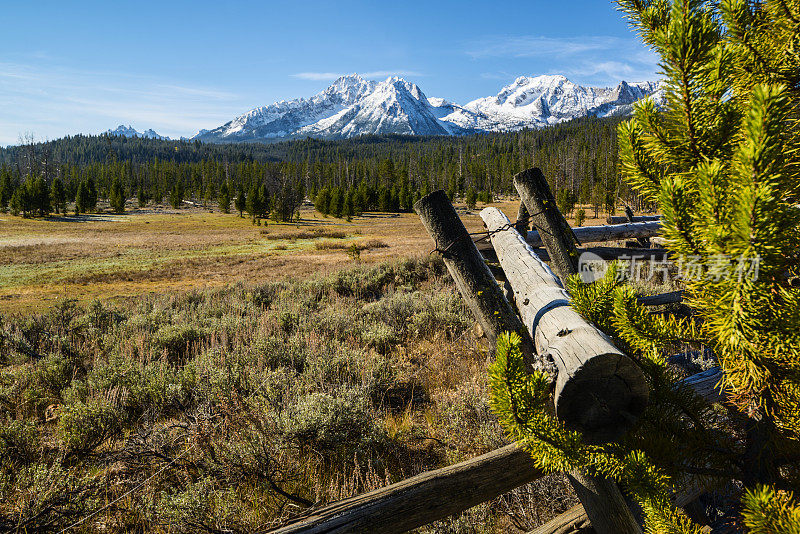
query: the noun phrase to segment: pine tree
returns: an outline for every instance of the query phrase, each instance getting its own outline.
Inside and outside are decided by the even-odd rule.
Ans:
[[[183,185],[181,181],[176,181],[172,188],[170,192],[170,204],[175,210],[180,208],[184,198],[184,189]]]
[[[209,204],[216,198],[216,194],[215,190],[214,185],[210,180],[206,187],[203,199],[205,208]]]
[[[331,194],[328,187],[322,187],[317,194],[315,201],[315,207],[318,211],[324,215],[328,215],[330,211]]]
[[[30,203],[30,212],[34,213],[38,212],[38,216],[45,217],[51,213],[50,195],[50,191],[47,183],[42,176],[34,179],[30,178],[26,182]]]
[[[243,217],[243,213],[246,208],[246,196],[243,185],[240,184],[238,188],[237,195],[235,202],[235,207],[238,212],[240,217]]]
[[[78,215],[82,213],[86,213],[88,208],[88,199],[87,201],[88,194],[86,184],[84,181],[81,181],[78,186],[76,191],[75,200],[75,215]]]
[[[333,216],[337,218],[341,218],[344,208],[344,200],[342,191],[340,187],[335,187],[332,193],[330,202],[329,207],[329,211]]]
[[[465,202],[468,209],[472,210],[476,209],[477,195],[474,189],[470,188],[465,196]]]
[[[663,214],[664,238],[679,265],[692,265],[694,274],[685,276],[687,301],[697,314],[683,318],[651,313],[638,304],[633,286],[620,282],[618,266],[613,265],[601,281],[584,285],[577,277],[567,281],[574,308],[604,331],[640,365],[651,387],[650,405],[636,426],[620,442],[603,446],[588,445],[551,415],[550,383],[542,373],[527,374],[515,336],[506,334],[498,341],[496,362],[491,367],[491,403],[510,437],[523,442],[541,468],[552,471],[576,468],[618,480],[642,506],[649,532],[698,533],[701,529],[671,504],[671,492],[689,477],[701,475],[708,487],[735,480],[742,486],[740,519],[752,533],[800,532],[800,505],[794,492],[800,485],[800,290],[786,283],[787,276],[797,274],[800,237],[800,54],[796,54],[800,27],[800,0],[619,0],[619,4],[648,45],[659,54],[665,79],[663,110],[650,99],[636,105],[634,118],[618,127],[622,175],[644,202],[656,204]],[[665,357],[676,343],[710,350],[722,370],[729,411],[726,418],[678,382]]]
[[[50,196],[51,204],[56,214],[60,213],[65,215],[66,211],[66,192],[62,180],[57,176],[53,181],[50,190]]]
[[[1,173],[0,171],[0,212],[4,212],[8,209],[10,201],[14,191],[11,179],[11,174],[4,166]]]
[[[125,202],[126,200],[124,191],[119,176],[115,176],[112,180],[111,186],[109,192],[109,202],[112,209],[115,213],[123,213],[125,210]]]
[[[227,180],[222,182],[220,187],[218,199],[219,206],[221,211],[226,214],[230,212],[230,191],[229,186]]]
[[[85,207],[84,212],[92,212],[96,211],[98,199],[98,191],[94,180],[91,176],[86,179],[85,193],[84,206]]]
[[[258,217],[266,218],[269,214],[271,202],[271,196],[268,188],[266,184],[261,184],[258,191],[259,199],[259,206]]]

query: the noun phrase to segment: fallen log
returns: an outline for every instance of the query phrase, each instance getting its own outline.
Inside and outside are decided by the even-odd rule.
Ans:
[[[625,206],[625,215],[627,219],[627,222],[631,223],[636,222],[635,217],[633,211],[629,206]],[[636,241],[640,247],[646,248],[650,248],[651,243],[649,238],[643,238],[639,237]]]
[[[682,290],[649,296],[642,296],[637,299],[638,303],[644,306],[653,306],[677,303],[682,302],[684,293]]]
[[[722,368],[715,366],[705,371],[689,376],[681,381],[682,384],[689,387],[696,393],[710,403],[717,403],[725,400],[726,396],[725,392],[718,387],[723,375]]]
[[[582,505],[578,504],[569,509],[555,518],[539,526],[527,534],[584,534],[595,533]]]

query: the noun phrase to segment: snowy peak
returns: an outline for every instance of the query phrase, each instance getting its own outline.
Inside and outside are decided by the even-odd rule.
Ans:
[[[586,87],[575,84],[562,75],[547,75],[534,77],[519,77],[511,84],[502,88],[496,96],[478,99],[463,106],[468,110],[482,114],[488,119],[483,128],[495,131],[506,131],[529,127],[538,127],[586,116],[629,115],[633,103],[652,94],[656,89],[656,84],[652,82],[629,84],[623,81],[615,88],[602,88]]]
[[[116,129],[112,130],[110,129],[106,131],[106,135],[112,135],[128,137],[136,137],[166,140],[170,139],[168,137],[160,135],[151,129],[146,130],[143,132],[139,132],[130,125],[126,126],[121,123]]]
[[[350,106],[343,109],[337,114],[302,128],[299,134],[330,138],[345,138],[358,135],[371,134],[445,135],[451,133],[447,126],[440,122],[427,98],[417,85],[406,81],[398,77],[391,77],[374,85],[371,92]]]
[[[256,108],[212,130],[201,130],[194,139],[213,142],[259,141],[297,138],[309,136],[336,139],[368,134],[455,135],[476,132],[501,131],[540,127],[584,116],[602,116],[625,115],[631,113],[633,103],[643,98],[656,98],[658,84],[653,82],[631,83],[622,82],[615,88],[596,88],[577,85],[562,75],[522,76],[500,90],[497,95],[478,99],[462,106],[440,98],[428,98],[416,84],[394,75],[381,82],[368,81],[355,73],[338,78],[323,91],[311,97],[279,102]]]
[[[332,98],[338,96],[342,101],[355,102],[362,96],[371,93],[375,87],[375,82],[364,80],[360,75],[354,74],[342,76],[332,83],[324,92],[327,95]]]

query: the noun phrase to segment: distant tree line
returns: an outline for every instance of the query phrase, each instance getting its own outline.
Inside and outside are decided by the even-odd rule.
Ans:
[[[563,210],[568,213],[577,204],[591,204],[596,212],[612,210],[618,198],[637,204],[638,196],[618,179],[616,127],[620,120],[586,118],[538,130],[458,137],[367,136],[337,142],[311,139],[269,144],[215,144],[108,136],[74,136],[40,144],[29,139],[19,145],[0,150],[0,209],[29,217],[66,212],[68,203],[75,214],[96,211],[99,200],[107,201],[113,211],[124,211],[127,198],[135,199],[140,207],[167,201],[176,209],[186,200],[205,206],[217,205],[222,212],[246,213],[255,220],[270,217],[280,221],[293,219],[304,198],[311,199],[321,213],[345,218],[367,211],[408,212],[417,199],[435,189],[445,189],[452,199],[462,199],[471,207],[504,194],[514,194],[512,176],[523,169],[538,165],[549,179]]]

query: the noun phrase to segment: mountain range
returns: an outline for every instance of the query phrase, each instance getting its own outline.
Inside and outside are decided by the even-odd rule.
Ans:
[[[586,116],[603,116],[630,115],[634,102],[643,98],[662,99],[658,82],[629,83],[622,81],[614,88],[596,88],[577,85],[561,75],[521,76],[494,96],[477,99],[462,106],[442,98],[427,97],[417,85],[398,77],[391,77],[381,82],[368,81],[356,74],[341,77],[323,91],[311,97],[278,102],[253,109],[214,129],[201,131],[193,138],[208,142],[230,142],[269,141],[310,137],[338,139],[367,134],[458,135],[473,133],[506,131],[540,127]]]
[[[201,131],[192,138],[206,142],[222,143],[237,142],[266,142],[311,137],[329,139],[339,139],[368,134],[401,134],[431,136],[456,135],[484,132],[499,132],[541,127],[585,116],[605,117],[630,115],[634,102],[644,98],[652,98],[659,102],[664,98],[658,82],[620,83],[615,88],[600,88],[580,86],[560,75],[522,76],[503,88],[497,95],[477,99],[462,106],[442,98],[427,97],[417,85],[398,77],[391,77],[381,82],[367,80],[356,74],[340,77],[325,90],[311,97],[278,102],[253,109],[216,128]],[[150,129],[141,133],[129,126],[120,125],[116,130],[108,130],[109,134],[167,139]]]
[[[152,129],[148,129],[143,132],[139,132],[130,125],[126,126],[121,124],[115,129],[110,129],[105,132],[108,135],[114,135],[128,137],[138,137],[156,139],[165,140],[169,140],[169,137],[163,136],[157,133]]]

